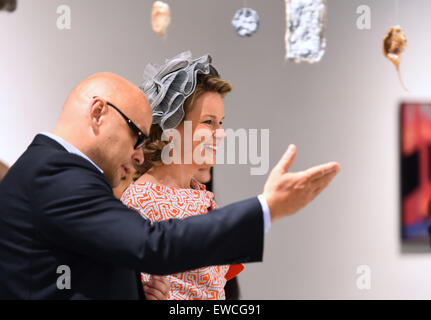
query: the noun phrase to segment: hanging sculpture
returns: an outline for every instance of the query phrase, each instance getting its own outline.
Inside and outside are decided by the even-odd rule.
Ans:
[[[401,57],[406,47],[407,41],[406,37],[399,25],[392,27],[389,30],[383,40],[383,52],[386,58],[387,58],[395,65],[400,82],[404,89],[408,91],[402,79],[399,66],[400,68]]]
[[[232,22],[233,27],[239,36],[244,37],[248,37],[254,34],[258,29],[260,21],[259,17],[256,11],[250,8],[242,8],[237,11],[234,16]]]
[[[166,31],[170,23],[171,18],[170,13],[170,9],[168,4],[161,1],[156,1],[153,3],[151,19],[152,24],[152,28],[155,33],[163,37],[166,35]]]
[[[285,0],[286,18],[286,33],[285,37],[286,59],[295,61],[296,63],[303,62],[314,63],[319,62],[325,53],[326,43],[325,33],[326,23],[326,0]]]
[[[17,1],[15,0],[0,0],[0,11],[6,11],[11,12],[15,11],[15,10],[17,6]]]

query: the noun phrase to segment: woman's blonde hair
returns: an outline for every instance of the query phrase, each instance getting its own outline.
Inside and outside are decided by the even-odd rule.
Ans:
[[[213,74],[199,74],[197,77],[197,81],[195,91],[185,100],[184,105],[185,118],[192,110],[194,106],[194,103],[199,96],[206,92],[214,92],[218,93],[223,97],[233,89],[230,83]],[[163,148],[170,142],[168,141],[162,141],[161,137],[163,132],[161,128],[158,124],[154,124],[151,126],[149,138],[143,148],[144,154],[144,164],[138,167],[138,175],[142,175],[154,166],[161,166],[162,164],[161,156]]]

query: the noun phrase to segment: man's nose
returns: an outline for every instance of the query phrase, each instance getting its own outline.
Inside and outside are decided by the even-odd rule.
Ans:
[[[141,165],[144,163],[144,159],[143,148],[140,148],[136,150],[135,149],[132,155],[132,160],[134,164]]]

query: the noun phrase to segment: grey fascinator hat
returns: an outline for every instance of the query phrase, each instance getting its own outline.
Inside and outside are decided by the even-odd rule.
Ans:
[[[183,107],[185,100],[195,91],[198,74],[211,74],[219,76],[215,68],[211,66],[212,59],[210,55],[206,55],[194,60],[192,60],[190,51],[186,51],[166,61],[164,65],[160,65],[150,64],[145,67],[143,85],[139,87],[144,93],[149,101],[152,109],[153,117],[153,124],[157,124],[164,130],[176,128],[180,124],[184,118],[185,114]]]

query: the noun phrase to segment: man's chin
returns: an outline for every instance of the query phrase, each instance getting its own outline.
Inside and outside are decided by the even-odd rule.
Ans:
[[[117,176],[119,177],[112,178],[114,177],[108,178],[110,177],[106,177],[106,178],[110,184],[113,189],[118,187],[120,185],[121,181],[121,177]]]

